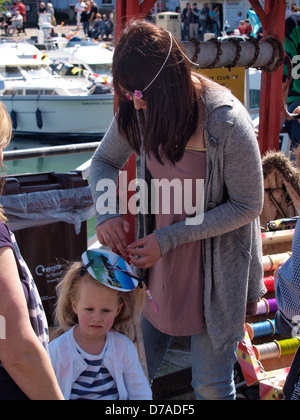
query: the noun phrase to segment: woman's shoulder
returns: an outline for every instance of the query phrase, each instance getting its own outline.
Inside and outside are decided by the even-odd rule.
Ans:
[[[10,233],[9,229],[6,224],[2,221],[0,221],[0,247],[8,246],[12,246],[12,242]]]
[[[223,120],[225,122],[231,123],[235,123],[238,121],[243,121],[246,117],[247,121],[249,119],[249,115],[246,109],[242,103],[235,97],[229,89],[222,87],[221,88],[215,87],[208,87],[205,92],[205,97],[204,101],[205,111],[206,116],[209,122],[219,121]]]

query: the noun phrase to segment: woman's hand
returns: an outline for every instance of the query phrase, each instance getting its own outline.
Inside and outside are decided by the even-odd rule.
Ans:
[[[160,259],[161,255],[161,250],[155,234],[153,233],[143,238],[138,240],[134,242],[127,247],[127,251],[131,262],[136,268],[146,269],[151,267]]]
[[[99,241],[102,245],[107,246],[113,251],[118,251],[122,255],[126,249],[127,245],[127,234],[130,229],[130,223],[120,216],[118,216],[109,219],[97,226],[96,231],[97,237]]]

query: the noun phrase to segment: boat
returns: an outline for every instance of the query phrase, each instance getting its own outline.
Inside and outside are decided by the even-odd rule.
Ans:
[[[51,63],[47,56],[33,45],[25,42],[13,43],[0,43],[0,99],[10,114],[13,124],[14,134],[24,136],[40,136],[61,137],[69,136],[76,137],[98,137],[104,135],[113,117],[113,92],[111,88],[102,84],[98,85],[99,89],[95,89],[97,82],[88,78],[83,81],[68,80],[60,76],[50,68]]]
[[[105,42],[94,42],[82,43],[79,37],[78,39],[78,44],[76,40],[68,43],[66,47],[47,52],[47,56],[52,62],[51,66],[57,73],[63,77],[72,78],[76,77],[80,79],[88,77],[92,78],[99,83],[103,83],[111,87],[112,85],[112,80],[111,71],[113,56],[113,48]]]

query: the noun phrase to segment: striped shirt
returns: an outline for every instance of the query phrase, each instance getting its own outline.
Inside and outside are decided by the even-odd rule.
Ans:
[[[117,400],[119,396],[115,380],[113,378],[110,373],[103,364],[103,358],[107,349],[107,341],[100,355],[91,355],[82,350],[76,342],[76,349],[87,365],[87,369],[81,374],[73,384],[70,399],[73,400]]]

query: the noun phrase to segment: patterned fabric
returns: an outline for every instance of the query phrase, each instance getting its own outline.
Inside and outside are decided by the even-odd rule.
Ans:
[[[300,382],[298,382],[295,387],[293,395],[291,399],[292,400],[300,400]]]
[[[300,219],[299,219],[296,226],[293,239],[292,254],[291,258],[285,263],[279,271],[276,283],[276,296],[278,307],[280,314],[289,325],[293,328],[300,323]],[[292,321],[294,317],[294,324]]]
[[[38,291],[35,283],[30,271],[21,254],[13,233],[10,232],[13,248],[16,258],[18,264],[21,268],[22,273],[25,278],[25,282],[29,292],[28,295],[27,304],[31,323],[34,330],[37,336],[44,347],[48,350],[49,334],[48,325],[46,317]]]
[[[284,386],[283,391],[285,398],[285,400],[300,400],[300,351],[299,348],[295,356]]]
[[[276,296],[279,314],[285,321],[291,329],[292,333],[300,334],[300,252],[300,219],[298,219],[293,239],[292,255],[279,271],[276,283]],[[286,399],[299,400],[300,398],[300,370],[299,366],[300,358],[300,353],[299,350],[296,354],[284,387],[284,394]]]
[[[118,400],[118,392],[115,380],[112,377],[110,373],[103,364],[103,358],[107,348],[107,341],[100,355],[91,355],[85,352],[76,344],[77,351],[87,364],[87,368],[77,379],[73,385],[70,400],[99,400],[103,399],[108,400]]]
[[[31,274],[25,262],[22,257],[14,236],[13,234],[3,222],[0,222],[0,248],[9,247],[13,250],[20,278],[21,283],[23,287],[24,294],[27,304],[29,314],[32,327],[43,346],[48,350],[48,326],[45,314],[42,305],[39,294]],[[0,400],[16,400],[27,399],[26,396],[15,383],[3,367],[0,360]]]

